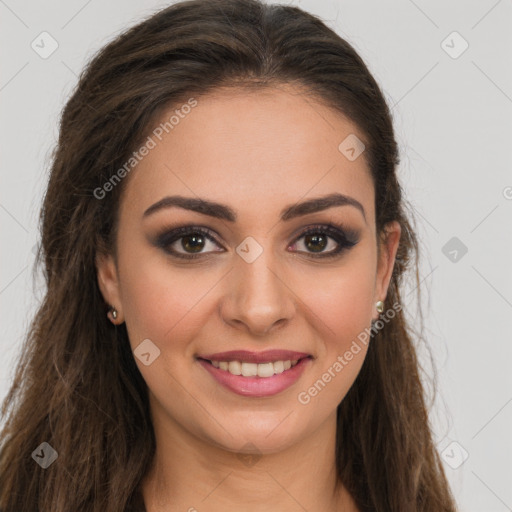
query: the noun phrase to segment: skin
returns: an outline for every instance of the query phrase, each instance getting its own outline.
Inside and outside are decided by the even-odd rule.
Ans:
[[[346,489],[336,485],[335,468],[336,408],[356,378],[368,349],[364,347],[306,406],[297,400],[298,393],[309,389],[378,315],[374,302],[385,300],[400,236],[399,223],[390,224],[378,259],[373,184],[364,156],[350,162],[337,148],[349,133],[364,137],[352,122],[289,85],[254,92],[226,89],[198,98],[198,105],[140,162],[125,183],[117,237],[117,257],[97,254],[98,283],[106,301],[118,310],[117,325],[125,321],[132,349],[148,338],[160,349],[160,355],[149,366],[134,358],[150,390],[150,405],[157,443],[155,462],[142,484],[147,511],[225,511],[234,507],[246,511],[358,510]],[[198,354],[244,349],[258,352],[277,348],[307,352],[314,357],[296,384],[275,396],[262,398],[242,397],[220,386],[194,358]],[[212,230],[220,244],[206,240],[201,258],[186,260],[173,257],[152,242],[160,230],[189,223]],[[300,232],[313,224],[341,223],[359,233],[358,243],[334,258],[316,258]],[[143,218],[144,211],[168,194],[204,198],[228,205],[239,215],[235,223],[179,208],[167,208]],[[353,205],[338,206],[285,221],[278,220],[281,209],[290,204],[335,192],[351,196],[363,205],[366,219]],[[249,264],[234,251],[250,235],[263,247],[262,255]],[[332,251],[338,244],[332,238],[322,252]],[[172,244],[177,251],[187,253],[179,241]],[[173,108],[161,118],[169,119]]]

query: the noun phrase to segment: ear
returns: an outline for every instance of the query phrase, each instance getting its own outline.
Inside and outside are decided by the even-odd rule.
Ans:
[[[115,323],[122,323],[122,306],[117,268],[114,258],[112,255],[99,252],[96,255],[95,262],[97,273],[98,284],[103,297],[108,304],[116,309],[118,314],[117,319],[114,321],[109,312],[109,318]]]
[[[392,221],[385,226],[385,233],[380,241],[380,252],[377,264],[377,271],[374,301],[385,301],[387,294],[389,285],[392,275],[395,259],[399,244],[401,233],[401,225],[396,221]],[[378,320],[378,313],[376,313],[375,320]]]

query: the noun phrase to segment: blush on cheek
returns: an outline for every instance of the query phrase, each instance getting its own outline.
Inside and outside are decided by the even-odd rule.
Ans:
[[[202,327],[206,319],[212,314],[214,307],[211,303],[213,295],[209,297],[208,292],[216,282],[212,279],[192,279],[191,274],[174,272],[172,276],[146,272],[133,272],[129,281],[126,286],[125,316],[132,346],[135,346],[147,337],[163,349],[173,339],[173,351],[182,339],[184,346],[181,351],[186,352],[188,343]]]
[[[338,310],[338,316],[333,318],[335,332],[344,332],[343,340],[345,344],[350,344],[352,339],[356,339],[359,334],[365,331],[363,330],[371,325],[371,311],[368,305],[370,301],[370,297],[350,297],[350,300],[346,303],[342,309]]]
[[[310,288],[304,302],[311,313],[311,321],[316,318],[315,322],[320,330],[325,333],[326,338],[333,340],[337,351],[344,351],[358,335],[371,325],[373,286],[368,277],[369,271],[364,277],[358,272],[350,269],[350,273],[333,280],[332,277],[322,285],[322,280],[316,280],[314,288]]]

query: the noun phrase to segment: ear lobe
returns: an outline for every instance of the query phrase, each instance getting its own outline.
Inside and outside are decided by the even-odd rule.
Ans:
[[[114,306],[119,310],[121,305],[119,289],[119,284],[116,265],[113,256],[108,254],[97,253],[96,255],[95,262],[97,273],[98,284],[104,300],[110,305]]]
[[[384,301],[387,295],[389,285],[392,275],[396,256],[399,244],[401,233],[401,225],[396,221],[391,221],[386,227],[386,238],[381,243],[381,249],[378,263],[375,301],[380,300]]]

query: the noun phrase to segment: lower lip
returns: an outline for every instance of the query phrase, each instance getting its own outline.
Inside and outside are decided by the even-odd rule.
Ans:
[[[199,363],[222,385],[233,392],[240,395],[252,397],[265,397],[275,395],[285,390],[294,384],[300,377],[306,368],[307,365],[311,363],[311,358],[307,357],[302,359],[293,367],[279,374],[276,374],[270,377],[246,377],[234,375],[227,371],[215,367],[210,363],[204,360],[198,359]]]

